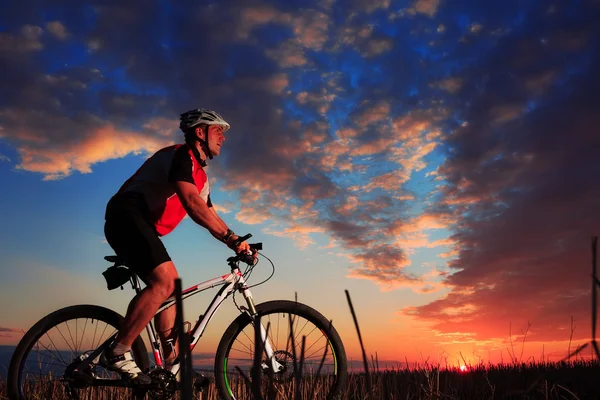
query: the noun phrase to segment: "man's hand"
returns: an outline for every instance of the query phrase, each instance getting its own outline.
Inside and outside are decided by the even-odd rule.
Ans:
[[[255,260],[257,259],[258,255],[258,253],[251,250],[249,244],[245,241],[242,242],[238,244],[235,243],[240,239],[238,235],[232,234],[228,239],[226,243],[228,247],[232,249],[236,254],[239,254],[243,252],[245,253],[252,254]]]
[[[245,241],[241,242],[242,243],[237,244],[238,239],[239,241],[239,236],[234,234],[228,238],[226,243],[229,248],[231,248],[234,252],[239,253],[244,251],[249,252],[250,248],[249,244]]]

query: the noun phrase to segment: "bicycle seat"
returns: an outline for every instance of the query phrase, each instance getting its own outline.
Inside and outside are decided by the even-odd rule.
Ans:
[[[123,259],[116,255],[108,255],[110,256],[105,256],[104,259],[109,262],[113,262],[120,265],[124,265],[124,261]]]
[[[125,260],[116,255],[112,255],[108,256],[105,256],[104,259],[109,262],[113,262],[115,264],[102,273],[106,280],[108,289],[112,290],[118,287],[122,287],[122,285],[129,281],[133,273],[125,263]]]

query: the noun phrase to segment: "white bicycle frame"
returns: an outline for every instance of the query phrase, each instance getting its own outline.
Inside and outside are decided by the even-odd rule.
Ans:
[[[199,317],[194,328],[189,331],[190,337],[190,352],[192,351],[202,336],[210,320],[226,298],[237,290],[241,293],[246,301],[248,308],[246,311],[253,319],[257,313],[251,292],[247,285],[243,275],[237,266],[232,268],[232,272],[228,274],[205,281],[182,291],[182,301],[189,297],[201,292],[219,285],[223,285],[209,305],[205,313]],[[276,360],[273,349],[267,335],[266,329],[261,322],[260,327],[262,342],[264,345],[264,350],[274,372],[278,372],[284,367]],[[158,367],[164,367],[164,358],[151,321],[146,327],[153,351],[155,362]],[[163,303],[159,308],[156,314],[170,307],[175,306],[176,299],[174,295]],[[142,290],[137,275],[133,274],[130,280],[134,289],[138,293]],[[171,371],[176,375],[180,364],[176,364]],[[170,344],[174,342],[171,339]]]

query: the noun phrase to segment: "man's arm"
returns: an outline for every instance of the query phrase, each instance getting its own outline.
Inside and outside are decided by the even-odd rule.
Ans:
[[[221,221],[224,225],[225,223],[220,217],[217,213],[215,208],[213,208],[215,207],[211,205],[210,204],[209,209],[217,219]]]
[[[220,221],[224,226],[228,226],[226,224],[220,217],[217,213],[215,208],[214,208],[212,204],[209,207],[209,209],[216,219]],[[231,237],[231,241],[235,243],[239,238],[239,236],[235,234],[234,233]],[[245,245],[243,245],[243,248],[246,249]]]
[[[228,227],[217,215],[212,207],[209,208],[206,202],[201,197],[196,186],[191,183],[183,181],[177,181],[173,183],[176,192],[184,208],[192,220],[205,228],[216,238],[221,241],[228,231]]]

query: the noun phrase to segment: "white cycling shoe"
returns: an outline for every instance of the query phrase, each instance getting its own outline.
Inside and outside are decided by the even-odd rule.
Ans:
[[[118,356],[112,357],[108,357],[105,350],[100,357],[100,365],[109,370],[119,373],[123,377],[140,384],[149,384],[153,381],[148,375],[144,374],[133,359],[130,351]]]

